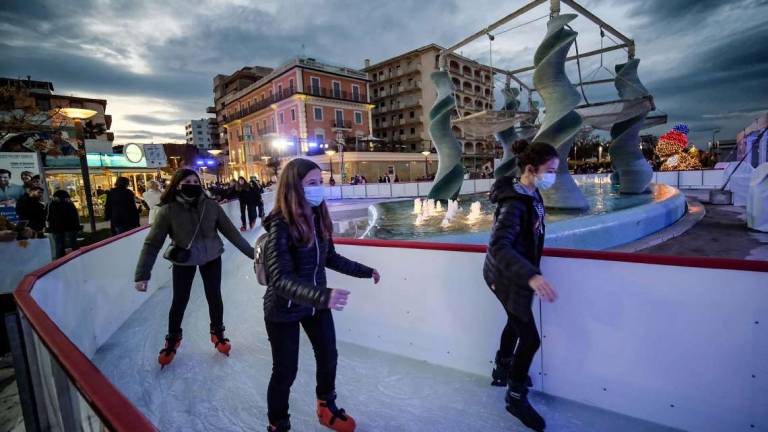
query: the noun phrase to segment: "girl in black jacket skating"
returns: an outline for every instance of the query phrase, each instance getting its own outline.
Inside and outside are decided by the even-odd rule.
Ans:
[[[525,141],[518,141],[513,149],[518,156],[518,165],[522,174],[519,180],[509,176],[498,179],[491,190],[490,198],[497,206],[483,272],[485,280],[506,311],[508,320],[501,336],[500,347],[496,357],[496,368],[493,373],[494,382],[508,381],[507,410],[533,430],[544,431],[545,421],[528,402],[528,372],[534,356],[540,345],[540,339],[531,309],[534,293],[550,303],[556,299],[556,292],[541,274],[539,269],[545,234],[544,216],[545,210],[539,190],[551,187],[555,180],[556,172],[560,162],[557,151],[550,144],[540,143],[529,144]]]
[[[321,171],[315,163],[305,159],[294,159],[286,165],[280,177],[274,209],[267,218],[265,226],[269,233],[266,245],[266,266],[269,282],[264,298],[264,315],[273,358],[273,368],[267,394],[269,431],[286,431],[290,429],[288,405],[291,386],[297,374],[300,326],[304,328],[314,350],[317,366],[317,414],[321,424],[337,431],[350,432],[355,430],[355,421],[335,404],[335,382],[337,361],[336,338],[331,308],[341,312],[347,303],[349,291],[327,288],[325,267],[344,274],[360,278],[373,278],[375,283],[379,283],[379,275],[375,270],[341,256],[336,251],[333,244],[331,219],[323,199]]]

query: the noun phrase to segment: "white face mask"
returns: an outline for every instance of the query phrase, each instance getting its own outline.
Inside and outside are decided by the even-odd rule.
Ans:
[[[535,180],[535,186],[539,189],[546,190],[553,186],[556,181],[556,173],[545,173],[543,174],[536,175]]]
[[[304,194],[307,201],[312,207],[316,207],[322,204],[324,200],[324,188],[321,186],[304,186]]]

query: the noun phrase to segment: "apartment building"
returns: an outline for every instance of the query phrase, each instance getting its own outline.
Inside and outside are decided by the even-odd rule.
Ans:
[[[444,48],[435,44],[431,44],[371,65],[367,59],[364,71],[368,73],[372,81],[371,85],[373,136],[381,140],[376,143],[376,148],[381,151],[398,152],[420,152],[434,147],[429,136],[429,112],[435,101],[437,93],[429,75],[438,69],[439,52]],[[488,67],[457,54],[450,54],[447,60],[448,70],[454,85],[457,108],[455,115],[464,116],[493,108],[492,74]],[[467,135],[459,127],[453,126],[454,133],[462,145],[464,164],[470,173],[479,171],[483,165],[492,162],[495,153],[496,141],[492,136],[476,138]]]
[[[330,169],[330,155],[325,155],[328,150],[351,152],[362,150],[367,144],[371,131],[368,80],[365,73],[350,68],[326,64],[311,58],[298,57],[275,69],[267,75],[239,90],[225,95],[216,113],[225,132],[225,140],[228,152],[229,177],[247,176],[271,177],[270,161],[285,161],[298,156],[314,158],[325,169]]]
[[[215,118],[204,118],[206,119],[192,120],[185,125],[185,135],[186,143],[196,147],[201,150],[218,149],[220,146],[218,123]]]

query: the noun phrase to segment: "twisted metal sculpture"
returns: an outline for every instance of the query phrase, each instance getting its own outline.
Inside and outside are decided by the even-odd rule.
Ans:
[[[549,208],[584,209],[589,207],[583,194],[569,173],[567,159],[575,137],[582,127],[582,119],[573,109],[579,104],[581,97],[565,73],[565,60],[568,52],[578,33],[564,27],[578,15],[573,14],[563,14],[551,18],[547,25],[547,34],[535,53],[534,60],[535,69],[534,76],[534,85],[544,101],[546,114],[543,122],[533,141],[551,144],[556,148],[560,156],[560,164],[557,174],[557,180],[552,188],[542,192],[545,203]]]
[[[495,138],[502,144],[503,150],[503,156],[501,161],[494,171],[494,177],[497,179],[508,175],[519,176],[517,165],[517,160],[511,148],[512,144],[519,138],[516,128],[514,126],[495,134]],[[501,90],[505,100],[504,110],[515,114],[519,108],[520,104],[517,98],[521,92],[516,88],[512,88],[508,85]]]
[[[614,171],[611,177],[612,184],[619,186],[620,193],[631,194],[636,194],[648,192],[653,175],[652,169],[639,148],[639,134],[649,111],[644,111],[636,116],[613,125],[610,131],[612,140],[609,150]],[[615,66],[616,73],[615,86],[622,100],[635,99],[649,96],[649,92],[640,81],[637,74],[639,59],[632,59],[626,63]]]
[[[455,200],[458,196],[464,179],[464,170],[461,160],[462,149],[451,128],[451,114],[455,107],[453,92],[453,85],[447,71],[436,71],[431,74],[431,78],[437,90],[437,100],[429,112],[430,121],[429,132],[438,154],[438,168],[433,185],[428,195],[428,199]]]

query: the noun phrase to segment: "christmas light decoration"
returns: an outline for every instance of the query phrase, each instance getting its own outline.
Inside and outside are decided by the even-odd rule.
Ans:
[[[674,126],[671,130],[660,137],[655,150],[656,155],[663,160],[661,171],[680,170],[692,170],[701,169],[698,150],[693,146],[687,150],[686,149],[689,145],[688,137],[689,129],[687,125],[681,123]]]

